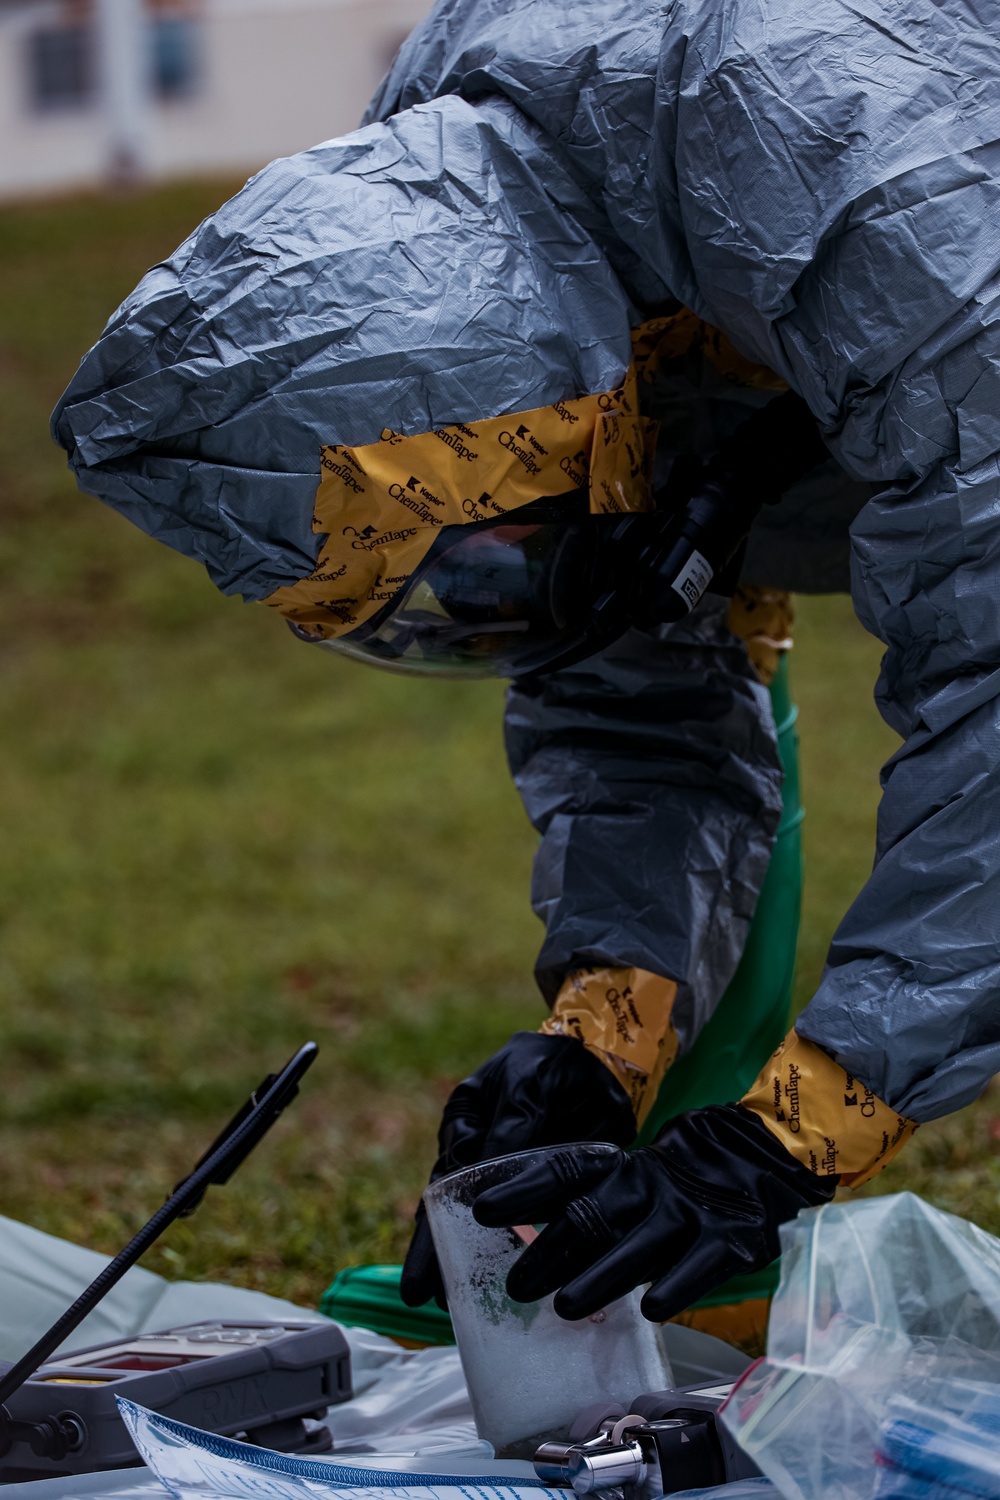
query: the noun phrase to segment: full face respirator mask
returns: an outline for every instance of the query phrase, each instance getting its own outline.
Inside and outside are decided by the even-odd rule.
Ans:
[[[363,625],[335,640],[315,642],[340,654],[389,669],[430,675],[522,677],[566,667],[592,656],[633,627],[647,629],[677,621],[692,611],[706,592],[731,593],[736,584],[748,534],[759,511],[827,455],[811,416],[801,399],[788,392],[745,421],[710,465],[687,466],[657,497],[656,510],[618,515],[591,515],[586,490],[532,502],[493,520],[443,527],[430,551],[386,605]],[[306,628],[291,626],[303,640],[316,640]]]

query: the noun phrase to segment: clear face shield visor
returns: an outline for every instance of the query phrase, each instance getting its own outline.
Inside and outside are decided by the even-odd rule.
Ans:
[[[453,677],[518,676],[549,667],[556,660],[592,654],[602,643],[593,636],[593,602],[603,574],[601,518],[584,513],[577,519],[549,519],[552,509],[531,506],[490,524],[446,526],[409,580],[377,615],[345,636],[322,643],[328,650],[392,670]],[[311,639],[307,631],[295,629],[302,638]]]
[[[422,563],[381,611],[343,637],[316,643],[369,664],[425,675],[522,677],[566,667],[593,655],[633,626],[646,630],[681,618],[695,608],[705,591],[732,593],[748,531],[762,501],[747,502],[740,488],[710,481],[678,508],[597,516],[582,507],[574,511],[547,501],[531,503],[495,521],[443,527]],[[304,640],[318,641],[307,629],[292,626]]]
[[[536,500],[492,521],[444,527],[406,583],[377,614],[345,635],[327,642],[300,626],[291,627],[304,639],[364,662],[423,675],[520,677],[568,666],[592,656],[633,626],[646,630],[678,620],[693,610],[707,591],[730,595],[737,582],[750,529],[764,504],[773,502],[828,455],[806,405],[788,391],[747,419],[709,465],[681,466],[655,497],[655,509],[614,514],[590,514],[588,492]]]

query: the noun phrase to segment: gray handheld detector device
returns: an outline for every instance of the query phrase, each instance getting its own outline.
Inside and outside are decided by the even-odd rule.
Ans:
[[[322,1418],[328,1406],[351,1398],[350,1353],[340,1329],[331,1324],[215,1321],[175,1328],[78,1350],[53,1358],[58,1348],[172,1222],[196,1210],[209,1186],[225,1184],[297,1094],[299,1082],[319,1052],[310,1041],[278,1073],[267,1076],[153,1216],[25,1355],[0,1373],[0,1482],[56,1477],[134,1465],[140,1461],[117,1410],[118,1393],[157,1411],[217,1433],[245,1436],[265,1446],[316,1452],[333,1446],[327,1428],[307,1429],[303,1418]]]

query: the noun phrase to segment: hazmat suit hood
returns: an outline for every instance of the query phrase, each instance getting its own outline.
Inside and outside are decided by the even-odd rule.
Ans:
[[[53,428],[83,489],[113,505],[150,534],[202,562],[220,590],[258,601],[324,572],[305,596],[277,601],[291,617],[339,632],[357,621],[345,598],[371,611],[388,577],[405,575],[442,525],[469,523],[585,483],[597,425],[609,409],[620,410],[630,357],[628,301],[605,257],[571,214],[557,206],[530,166],[537,148],[530,129],[502,102],[482,111],[449,96],[269,166],[143,279],[90,351],[54,413]],[[401,441],[422,433],[429,439],[416,454]],[[502,419],[484,434],[474,424]]]

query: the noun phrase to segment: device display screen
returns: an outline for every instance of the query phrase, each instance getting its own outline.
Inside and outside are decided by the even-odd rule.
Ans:
[[[124,1350],[110,1352],[95,1359],[80,1363],[79,1368],[97,1368],[115,1370],[142,1371],[156,1371],[189,1364],[212,1356],[201,1353],[168,1354],[137,1350],[133,1351]]]

